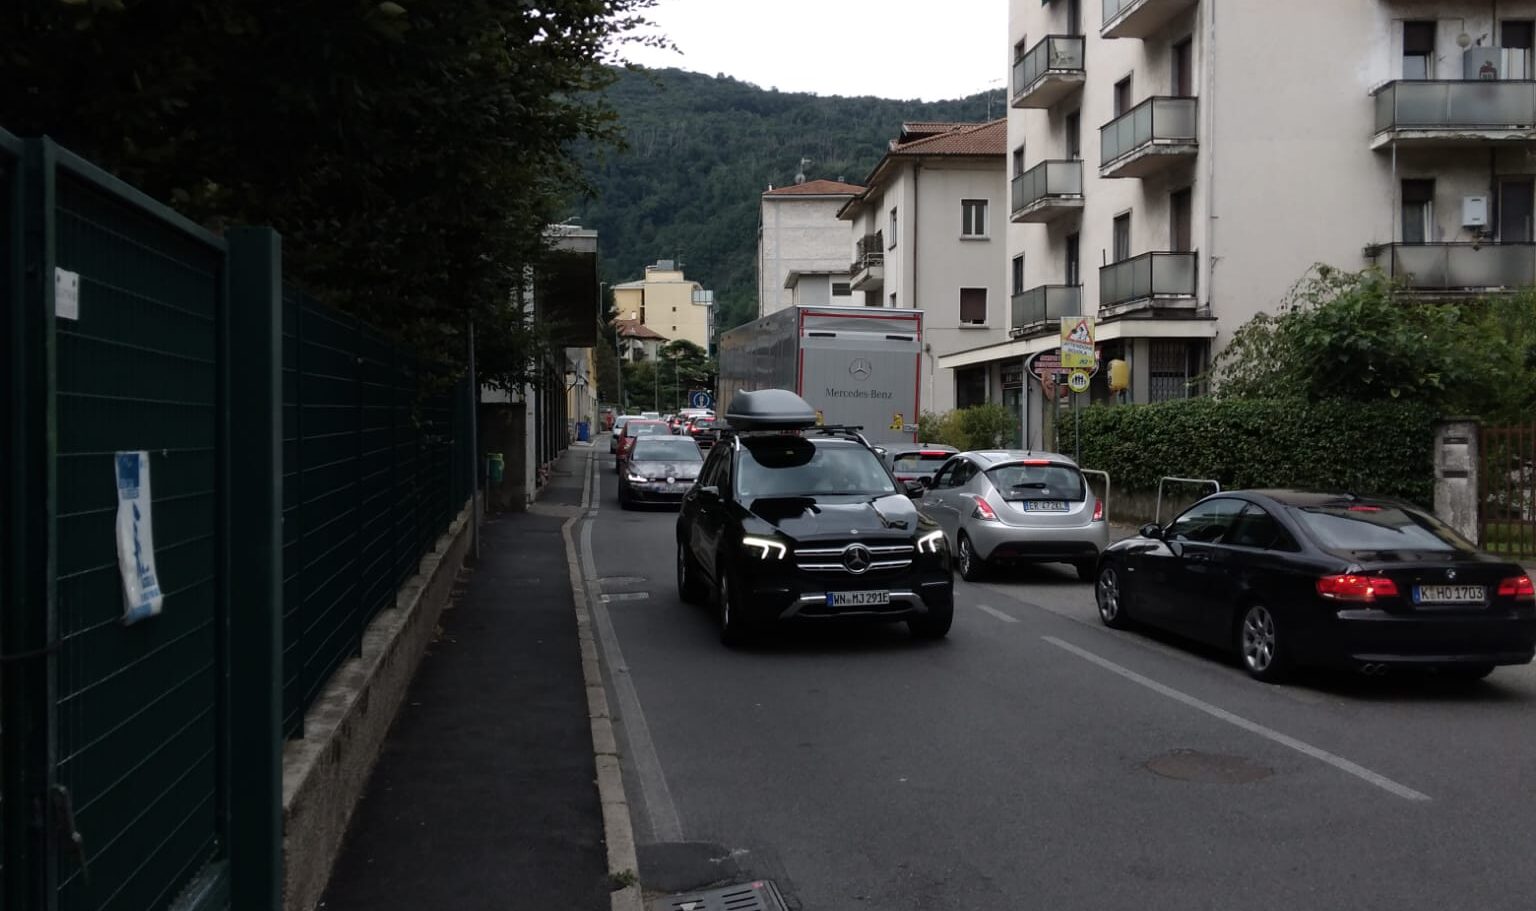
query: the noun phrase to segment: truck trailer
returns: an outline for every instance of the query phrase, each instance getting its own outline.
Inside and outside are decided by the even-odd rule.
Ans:
[[[792,306],[722,334],[719,339],[717,404],[724,412],[737,392],[769,388],[791,389],[812,405],[822,423],[861,426],[866,437],[875,442],[915,441],[920,405],[920,361],[923,343],[923,311],[909,309]]]

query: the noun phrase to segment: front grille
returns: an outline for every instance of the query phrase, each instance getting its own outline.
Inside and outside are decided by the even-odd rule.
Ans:
[[[840,573],[850,575],[866,575],[872,572],[903,570],[912,564],[915,547],[909,544],[881,545],[864,544],[870,555],[870,564],[864,573],[853,573],[845,564],[845,551],[858,542],[848,542],[843,544],[808,548],[798,548],[795,553],[797,564],[801,570],[818,573]]]

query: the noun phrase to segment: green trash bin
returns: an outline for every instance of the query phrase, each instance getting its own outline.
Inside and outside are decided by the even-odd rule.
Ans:
[[[504,481],[505,465],[503,454],[499,452],[487,453],[487,476],[490,484],[499,485]]]

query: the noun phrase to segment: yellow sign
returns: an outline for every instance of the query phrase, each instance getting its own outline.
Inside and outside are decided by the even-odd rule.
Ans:
[[[1090,381],[1089,375],[1085,371],[1079,370],[1075,370],[1069,376],[1068,385],[1070,390],[1074,393],[1081,393],[1085,392],[1089,389]]]
[[[1130,371],[1128,362],[1121,359],[1114,359],[1109,362],[1109,388],[1114,392],[1124,391],[1130,387]]]
[[[1065,370],[1096,370],[1097,362],[1095,339],[1095,322],[1093,317],[1072,316],[1062,318],[1060,347],[1059,351],[1061,368]]]
[[[816,422],[817,426],[823,426],[825,422],[824,412],[818,408],[816,411]]]
[[[902,413],[896,412],[888,429],[900,431],[904,426],[904,417]]]

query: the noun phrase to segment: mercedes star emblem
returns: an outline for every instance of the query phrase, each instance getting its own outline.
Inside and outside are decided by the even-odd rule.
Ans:
[[[844,549],[843,562],[846,569],[850,572],[856,574],[862,574],[870,568],[871,562],[871,555],[868,549],[860,544],[853,544]]]
[[[849,369],[849,373],[856,379],[863,381],[868,379],[872,373],[873,368],[871,363],[867,358],[860,357],[854,359],[850,364]]]
[[[1457,573],[1455,569],[1448,569],[1446,572],[1446,579],[1453,581],[1457,578]]]

